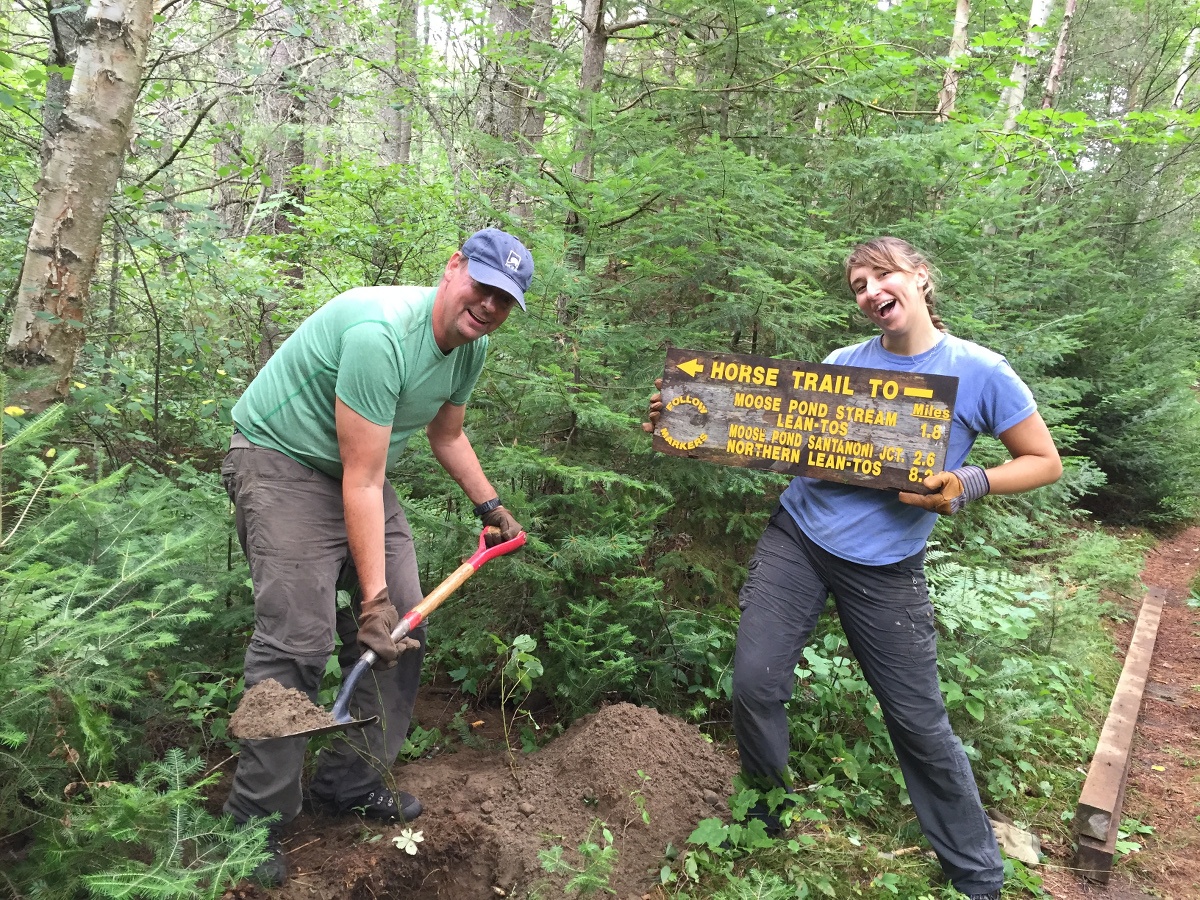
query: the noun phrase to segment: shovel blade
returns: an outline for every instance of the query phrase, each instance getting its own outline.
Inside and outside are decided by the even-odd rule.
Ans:
[[[364,719],[351,719],[331,725],[299,731],[283,735],[265,738],[246,738],[242,739],[256,742],[267,740],[277,740],[285,738],[308,737],[337,732],[352,728],[359,728],[379,722],[379,716],[371,716]]]

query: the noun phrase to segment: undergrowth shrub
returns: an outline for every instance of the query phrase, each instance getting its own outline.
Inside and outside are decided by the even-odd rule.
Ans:
[[[31,857],[38,874],[29,888],[31,898],[72,898],[81,884],[94,896],[106,898],[151,898],[187,900],[217,900],[229,886],[244,878],[268,855],[264,851],[266,828],[240,828],[228,816],[218,819],[204,810],[203,789],[215,783],[220,776],[212,775],[195,780],[204,763],[177,748],[169,750],[161,761],[145,764],[132,783],[98,782],[87,786],[69,802],[62,824],[46,828]]]
[[[11,875],[18,890],[27,883],[34,896],[75,897],[87,875],[94,891],[120,897],[133,859],[149,854],[168,875],[139,877],[138,885],[157,885],[157,896],[197,896],[188,879],[216,887],[246,860],[244,835],[229,843],[229,827],[215,825],[201,815],[199,786],[184,783],[199,767],[175,755],[157,764],[146,738],[146,722],[163,710],[167,685],[228,638],[229,631],[211,633],[214,603],[224,579],[223,529],[201,514],[212,507],[210,484],[193,492],[156,475],[126,467],[96,479],[76,448],[59,450],[54,431],[63,422],[63,407],[55,407],[25,423],[4,414],[0,590],[0,835],[34,851]],[[219,617],[226,626],[238,617],[227,607]],[[190,741],[187,728],[175,727],[177,740]],[[166,800],[149,802],[162,786]],[[140,782],[125,784],[140,767]],[[166,826],[176,829],[169,846]]]

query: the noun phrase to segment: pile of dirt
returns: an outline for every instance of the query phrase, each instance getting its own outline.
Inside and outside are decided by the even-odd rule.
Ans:
[[[257,739],[274,738],[334,725],[338,722],[329,712],[313,704],[306,695],[297,690],[284,687],[272,678],[255,685],[246,692],[230,720],[228,730],[231,735],[240,739]]]
[[[587,865],[578,850],[585,841],[604,847],[603,827],[611,833],[616,858],[607,882],[617,900],[639,899],[657,884],[669,844],[680,850],[701,818],[726,815],[725,802],[737,766],[731,754],[709,741],[696,728],[652,710],[620,702],[583,718],[537,753],[508,755],[502,748],[492,751],[464,749],[395,768],[398,787],[418,795],[426,811],[412,826],[385,826],[352,818],[330,819],[301,815],[283,841],[293,873],[290,883],[269,897],[343,899],[402,895],[407,900],[495,900],[496,896],[560,898],[571,875],[549,876],[539,861],[539,852],[561,846],[566,861],[578,870]],[[410,856],[391,842],[407,828],[422,833],[417,854]],[[241,889],[239,897],[269,896]]]

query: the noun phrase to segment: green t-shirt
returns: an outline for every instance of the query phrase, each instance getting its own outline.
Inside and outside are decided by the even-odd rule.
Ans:
[[[335,396],[369,421],[392,428],[387,465],[393,467],[413,431],[427,426],[445,402],[465,405],[483,368],[488,341],[486,336],[444,354],[436,345],[431,324],[436,287],[360,287],[338,295],[305,320],[263,367],[231,411],[235,426],[254,444],[276,450],[307,466],[339,479],[343,475],[335,424]]]

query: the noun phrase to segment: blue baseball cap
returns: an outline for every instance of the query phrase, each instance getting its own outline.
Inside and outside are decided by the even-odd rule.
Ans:
[[[477,282],[498,288],[514,297],[521,308],[525,309],[524,292],[529,288],[534,270],[532,255],[517,238],[496,228],[486,228],[475,233],[462,245],[461,253],[468,258],[468,273]]]

